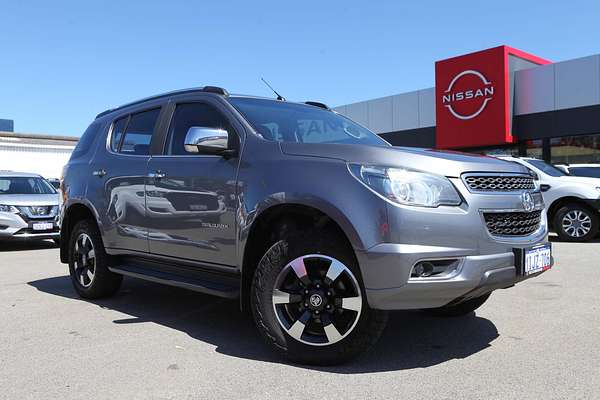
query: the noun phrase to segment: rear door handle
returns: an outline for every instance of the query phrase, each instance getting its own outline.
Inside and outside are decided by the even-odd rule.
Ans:
[[[93,171],[93,175],[102,178],[100,177],[104,177],[107,173],[105,169],[101,169]]]
[[[166,174],[161,171],[162,170],[158,170],[153,173],[149,173],[148,176],[148,177],[156,179],[161,179],[167,176],[166,175]]]

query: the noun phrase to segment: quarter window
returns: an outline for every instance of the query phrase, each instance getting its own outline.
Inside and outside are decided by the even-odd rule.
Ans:
[[[124,132],[127,120],[127,117],[124,117],[114,122],[111,138],[111,150],[115,152],[119,152],[118,151],[122,136]]]
[[[138,155],[149,155],[151,138],[160,112],[160,108],[151,110],[131,115],[129,122],[127,125],[126,129],[120,150],[120,153]]]
[[[219,128],[228,131],[231,137],[235,137],[233,128],[226,117],[214,107],[208,104],[202,103],[177,104],[169,132],[165,154],[170,155],[191,155],[185,151],[184,144],[185,137],[190,127],[196,127]]]

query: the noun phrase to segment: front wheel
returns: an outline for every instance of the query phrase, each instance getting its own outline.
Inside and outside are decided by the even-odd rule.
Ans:
[[[301,236],[295,235],[275,243],[262,258],[255,274],[252,289],[252,310],[258,329],[269,344],[290,360],[305,364],[333,365],[344,362],[362,353],[376,342],[386,325],[387,315],[384,311],[370,309],[365,298],[357,265],[351,250],[333,236],[318,232],[310,232]]]
[[[569,204],[562,207],[556,212],[554,220],[554,225],[556,232],[561,240],[567,241],[582,242],[592,240],[598,232],[600,226],[598,215],[586,207],[575,203]]]

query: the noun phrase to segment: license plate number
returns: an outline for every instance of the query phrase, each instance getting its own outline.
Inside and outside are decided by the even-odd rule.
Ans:
[[[551,258],[551,244],[546,244],[541,246],[524,250],[523,269],[523,273],[525,276],[537,273],[551,268],[552,263]]]
[[[54,226],[53,223],[35,223],[32,225],[32,229],[35,231],[41,231],[52,230]]]

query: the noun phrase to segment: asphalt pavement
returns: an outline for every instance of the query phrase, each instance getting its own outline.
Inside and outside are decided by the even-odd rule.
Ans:
[[[118,295],[110,299],[91,302],[78,299],[71,285],[66,267],[58,261],[58,249],[50,242],[26,244],[0,244],[0,399],[300,399],[309,400],[344,399],[600,399],[600,243],[571,244],[554,241],[555,267],[538,278],[524,282],[511,289],[498,291],[474,314],[454,319],[430,317],[420,312],[394,312],[382,339],[370,353],[352,363],[336,367],[319,368],[291,365],[275,356],[261,341],[250,317],[240,312],[237,303],[178,289],[126,278]]]

